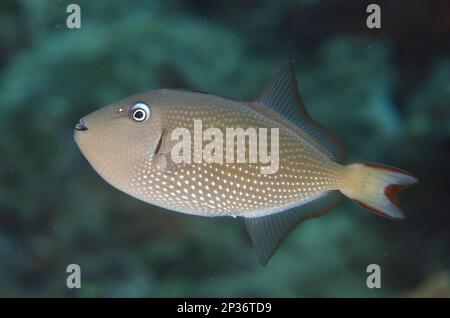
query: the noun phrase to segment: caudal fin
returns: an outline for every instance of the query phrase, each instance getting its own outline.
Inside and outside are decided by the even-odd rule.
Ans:
[[[344,185],[341,190],[341,192],[362,206],[385,218],[392,219],[404,219],[405,217],[401,210],[397,195],[400,190],[411,186],[418,182],[417,179],[406,172],[399,169],[379,164],[365,163],[355,163],[346,167],[346,176]]]

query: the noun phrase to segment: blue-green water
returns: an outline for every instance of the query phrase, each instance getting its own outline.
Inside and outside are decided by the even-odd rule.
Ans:
[[[0,5],[0,296],[65,296],[69,297],[120,296],[159,297],[210,296],[327,297],[449,296],[450,242],[450,180],[450,4],[445,1],[376,2],[381,6],[381,30],[366,27],[366,3],[362,1],[205,1],[75,1],[81,7],[81,29],[68,29],[66,7],[71,1],[6,1]],[[98,176],[80,153],[72,138],[74,125],[85,114],[126,96],[150,89],[180,87],[200,90],[244,100],[255,98],[270,76],[287,59],[294,59],[302,98],[312,116],[335,132],[342,139],[347,155],[346,162],[360,161],[379,162],[402,168],[417,176],[421,183],[401,194],[401,201],[408,220],[396,223],[378,217],[345,200],[326,216],[300,225],[287,239],[266,267],[260,266],[241,221],[228,218],[202,218],[174,213],[143,203],[116,190]],[[81,269],[81,289],[69,289],[66,285],[68,264],[78,264]],[[369,289],[366,284],[368,264],[379,264],[381,271],[381,288]]]

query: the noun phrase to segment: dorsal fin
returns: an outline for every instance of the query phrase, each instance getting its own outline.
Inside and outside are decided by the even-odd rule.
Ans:
[[[342,196],[338,190],[335,190],[326,192],[318,198],[299,206],[285,211],[260,217],[252,218],[245,218],[246,227],[251,239],[258,258],[261,264],[265,265],[288,234],[292,230],[300,223],[308,219],[320,216],[336,205]]]
[[[344,159],[344,153],[341,144],[337,137],[328,129],[316,122],[310,117],[305,108],[298,91],[294,68],[292,62],[288,61],[279,69],[257,98],[256,102],[261,105],[266,107],[297,126],[316,143],[320,151],[335,161],[340,162]]]

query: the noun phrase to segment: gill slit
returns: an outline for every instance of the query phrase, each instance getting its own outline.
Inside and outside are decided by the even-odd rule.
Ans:
[[[158,154],[162,144],[162,141],[165,131],[164,129],[161,134],[160,138],[156,147],[155,152],[154,154]]]

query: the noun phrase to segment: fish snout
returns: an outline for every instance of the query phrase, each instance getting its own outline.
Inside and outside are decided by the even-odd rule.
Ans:
[[[76,123],[75,130],[79,131],[83,131],[88,130],[88,129],[83,120],[83,118],[81,118],[77,124]]]

